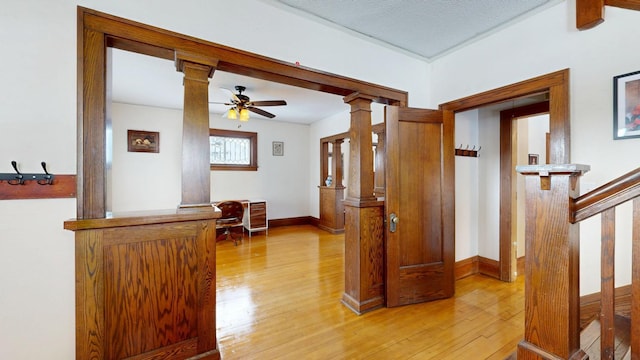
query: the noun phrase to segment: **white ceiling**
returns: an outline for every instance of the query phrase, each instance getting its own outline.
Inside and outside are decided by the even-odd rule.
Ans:
[[[433,59],[543,9],[560,2],[559,0],[321,0],[262,0],[267,2],[280,4],[282,8],[316,20],[324,22],[394,48],[398,48],[427,60]]]
[[[297,15],[324,23],[365,39],[403,52],[428,61],[459,48],[540,10],[564,0],[321,0],[261,0]],[[119,102],[177,109],[181,109],[183,100],[182,73],[176,72],[173,62],[118,50],[113,50],[113,100]],[[277,116],[272,120],[308,124],[349,109],[338,96],[217,71],[209,85],[209,101],[214,102],[229,102],[228,95],[219,88],[233,89],[238,84],[247,88],[244,94],[255,100],[286,100],[289,105],[263,108]],[[211,114],[222,114],[228,109],[223,105],[210,105]],[[253,118],[268,119],[252,113]]]

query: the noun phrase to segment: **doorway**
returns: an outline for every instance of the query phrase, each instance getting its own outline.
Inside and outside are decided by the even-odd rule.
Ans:
[[[549,125],[549,163],[554,164],[568,163],[570,158],[569,88],[569,70],[565,69],[535,78],[442,104],[439,108],[450,110],[456,113],[533,96],[545,94],[548,99]],[[512,241],[513,221],[511,215],[515,204],[512,200],[512,174],[514,163],[509,145],[509,149],[501,149],[500,171],[501,175],[500,184],[500,196],[499,215],[500,219],[499,240],[499,260],[497,264],[499,280],[507,281],[514,281],[517,271],[516,247]],[[511,144],[511,132],[500,131],[500,144]]]

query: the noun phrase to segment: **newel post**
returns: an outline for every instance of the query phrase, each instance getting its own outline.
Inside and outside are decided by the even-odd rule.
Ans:
[[[516,167],[516,171],[525,175],[525,199],[526,203],[525,222],[525,328],[524,339],[518,346],[518,359],[546,359],[550,358],[571,359],[582,359],[587,357],[580,348],[579,309],[579,223],[571,224],[572,201],[579,195],[579,177],[591,168],[586,165],[568,164],[570,165],[533,165]]]

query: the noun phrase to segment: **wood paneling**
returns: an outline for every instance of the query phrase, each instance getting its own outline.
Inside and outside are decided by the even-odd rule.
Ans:
[[[345,207],[345,253],[344,257],[345,269],[345,287],[342,299],[343,304],[358,314],[361,314],[382,307],[384,303],[384,226],[383,221],[384,215],[382,202],[362,204],[360,208],[351,204]]]
[[[344,197],[344,187],[340,186],[333,186],[329,187],[323,186],[319,186],[320,194],[320,220],[319,227],[327,231],[334,233],[340,233],[344,232],[345,222],[345,209],[343,201]]]
[[[184,359],[198,355],[203,359],[219,359],[215,331],[215,219],[220,213],[212,211],[169,215],[155,214],[107,219],[65,221],[65,228],[76,232],[76,358],[81,359],[119,359],[123,358],[150,359],[170,358]],[[136,225],[135,219],[142,220]]]

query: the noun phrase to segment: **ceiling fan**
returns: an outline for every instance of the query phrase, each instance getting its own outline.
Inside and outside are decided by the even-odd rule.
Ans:
[[[249,111],[250,111],[268,118],[274,118],[275,115],[257,107],[260,106],[276,106],[287,105],[286,101],[282,100],[251,101],[249,97],[243,93],[247,88],[239,85],[234,87],[239,93],[235,94],[230,90],[222,88],[220,89],[229,93],[231,97],[230,102],[222,103],[223,104],[232,107],[222,116],[231,119],[238,119],[241,121],[249,121]],[[210,102],[213,104],[222,104],[220,103]]]

